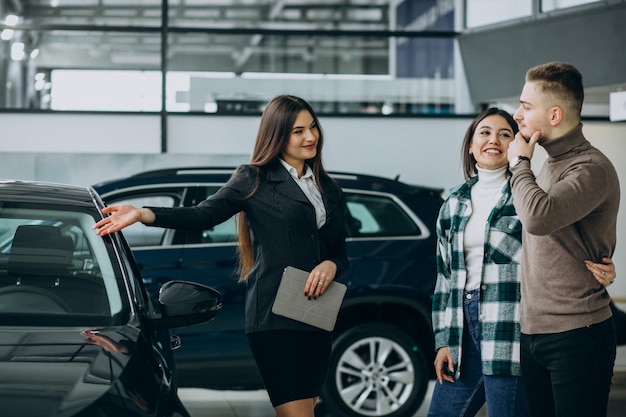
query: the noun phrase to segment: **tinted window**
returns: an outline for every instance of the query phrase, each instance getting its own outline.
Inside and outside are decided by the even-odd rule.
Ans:
[[[99,316],[110,319],[121,311],[123,301],[116,274],[117,268],[111,261],[110,253],[103,240],[93,232],[92,227],[95,221],[91,215],[74,211],[56,210],[47,205],[41,208],[3,207],[0,211],[0,234],[2,238],[2,249],[0,255],[0,321],[7,323],[24,316],[73,317]]]
[[[226,221],[213,227],[214,228],[202,230],[199,243],[212,243],[237,242],[237,229],[235,221],[235,215]],[[194,203],[208,198],[217,192],[220,187],[216,185],[214,186],[201,187],[195,191],[198,197]]]
[[[423,234],[418,226],[401,206],[395,200],[388,196],[373,194],[368,194],[346,193],[347,204],[349,215],[346,221],[347,227],[347,232],[349,237],[382,237],[405,236],[418,236]]]
[[[147,227],[139,222],[124,229],[124,235],[129,245],[133,249],[152,246],[194,244],[237,242],[237,230],[234,216],[228,220],[210,229],[203,230],[199,232],[193,231],[171,231],[167,229],[155,227]],[[165,207],[192,206],[197,204],[213,195],[221,186],[213,185],[201,187],[191,187],[187,189],[179,185],[172,188],[166,188],[128,191],[118,195],[109,196],[105,198],[108,205],[124,203],[139,207],[149,206],[156,207]]]
[[[108,205],[119,204],[129,204],[138,207],[150,206],[155,207],[174,207],[180,204],[182,192],[178,190],[139,191],[131,196],[130,193],[118,196],[111,197],[106,199]],[[167,233],[167,229],[156,227],[147,227],[139,222],[125,228],[123,234],[131,248],[135,248],[151,246],[162,246],[165,242],[165,237]]]
[[[352,192],[346,192],[347,203],[349,214],[346,220],[348,231],[348,237],[382,237],[405,236],[419,236],[423,234],[422,230],[397,201],[388,195],[376,194],[364,194]],[[199,241],[190,243],[214,243],[237,242],[237,229],[234,215],[228,220],[210,229],[203,230]],[[194,204],[213,195],[220,187],[216,185],[199,188],[189,192],[195,196],[191,203]]]

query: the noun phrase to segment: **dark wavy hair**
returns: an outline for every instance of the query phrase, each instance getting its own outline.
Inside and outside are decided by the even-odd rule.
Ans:
[[[474,134],[479,123],[486,118],[493,115],[498,115],[504,118],[510,126],[514,134],[517,134],[519,130],[518,124],[509,113],[501,109],[495,107],[491,107],[482,112],[472,121],[465,134],[462,147],[462,163],[464,175],[466,179],[477,174],[476,165],[477,162],[473,154],[469,152]]]

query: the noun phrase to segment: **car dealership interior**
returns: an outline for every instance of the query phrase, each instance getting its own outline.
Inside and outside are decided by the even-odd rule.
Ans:
[[[581,71],[585,90],[582,120],[585,136],[613,162],[621,182],[621,209],[618,216],[616,251],[612,256],[618,275],[608,291],[616,306],[626,312],[626,52],[626,0],[0,0],[0,138],[0,178],[91,186],[143,172],[169,168],[234,167],[249,162],[262,112],[270,98],[285,93],[305,98],[317,112],[324,132],[324,164],[329,171],[374,175],[447,192],[463,180],[460,149],[467,126],[481,110],[496,105],[512,114],[517,110],[527,68],[554,60],[571,63]],[[221,390],[183,387],[178,394],[192,417],[271,417],[275,414],[264,389]],[[609,416],[623,416],[626,409],[626,346],[619,346],[609,404]],[[409,417],[425,416],[435,381],[431,380],[418,411]],[[548,155],[538,146],[531,163],[537,173]],[[335,416],[321,398],[319,417]],[[401,416],[372,412],[368,416]]]

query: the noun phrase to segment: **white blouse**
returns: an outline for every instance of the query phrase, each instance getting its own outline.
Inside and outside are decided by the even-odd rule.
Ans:
[[[302,190],[315,209],[317,228],[320,229],[326,222],[326,212],[321,193],[315,181],[315,178],[312,169],[305,163],[305,174],[299,179],[297,170],[282,159],[280,161],[290,174],[296,183]]]

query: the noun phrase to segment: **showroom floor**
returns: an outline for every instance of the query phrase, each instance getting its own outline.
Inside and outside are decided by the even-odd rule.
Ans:
[[[180,397],[190,413],[192,417],[274,417],[273,410],[265,391],[218,391],[199,389],[186,388],[179,390]],[[618,357],[616,363],[612,390],[610,396],[608,417],[624,417],[626,413],[626,345],[618,348]],[[434,382],[431,382],[425,401],[420,409],[413,417],[421,417],[426,416],[430,396]],[[320,417],[333,417],[330,412],[320,412]],[[477,417],[486,417],[487,413],[483,410]]]

